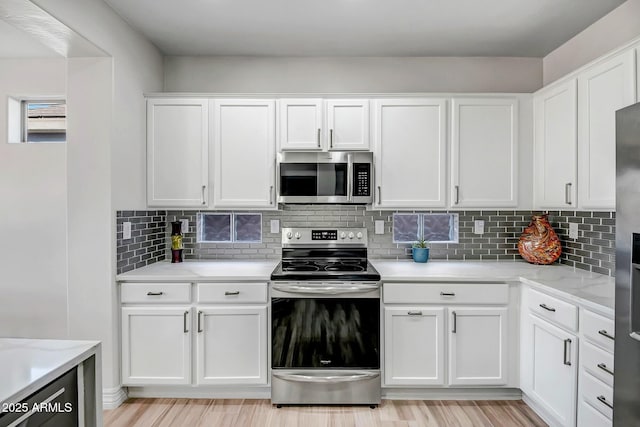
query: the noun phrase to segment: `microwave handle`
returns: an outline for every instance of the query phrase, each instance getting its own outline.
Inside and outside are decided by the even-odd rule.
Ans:
[[[347,197],[348,201],[352,201],[353,193],[353,155],[348,153],[347,157],[348,161],[347,166]]]

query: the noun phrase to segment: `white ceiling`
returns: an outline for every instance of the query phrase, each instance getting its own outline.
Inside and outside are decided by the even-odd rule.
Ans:
[[[350,56],[515,56],[542,57],[624,2],[623,0],[184,0],[104,0],[134,27],[138,29],[167,55]]]
[[[0,19],[0,58],[14,58],[37,57],[61,57],[57,53],[44,45],[27,33],[11,25]]]

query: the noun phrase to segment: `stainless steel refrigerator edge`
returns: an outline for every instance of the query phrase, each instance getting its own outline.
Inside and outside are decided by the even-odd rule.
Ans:
[[[616,245],[615,337],[614,413],[613,418],[614,426],[640,426],[640,342],[637,335],[635,339],[631,335],[640,332],[640,271],[634,267],[632,258],[640,259],[640,239],[636,240],[636,248],[634,252],[633,233],[640,233],[640,103],[620,110],[616,112],[616,141],[617,145],[616,162]],[[633,304],[634,297],[638,300]]]

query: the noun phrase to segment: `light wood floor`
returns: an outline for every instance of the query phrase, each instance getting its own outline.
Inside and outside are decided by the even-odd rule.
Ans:
[[[452,426],[469,427],[502,426],[506,427],[527,426],[547,426],[523,401],[416,401],[385,400],[378,408],[344,406],[291,406],[278,409],[267,400],[217,399],[130,399],[117,409],[104,412],[105,427],[151,426],[191,427],[195,426],[236,427],[252,426],[303,427],[350,427],[354,426],[373,427],[439,427]]]

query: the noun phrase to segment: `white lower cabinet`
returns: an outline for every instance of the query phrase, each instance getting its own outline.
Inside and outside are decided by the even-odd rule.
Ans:
[[[197,384],[267,384],[267,306],[255,307],[234,306],[232,307],[198,308],[197,317]]]
[[[384,309],[385,333],[384,382],[388,385],[444,385],[444,331],[445,309],[441,307],[434,308],[426,307],[393,307]]]
[[[178,385],[191,383],[191,308],[187,306],[178,307],[122,307],[122,379],[123,385]]]
[[[577,365],[577,337],[528,312],[525,316],[524,335],[521,351],[523,357],[521,378],[523,391],[561,426],[575,426],[576,419]]]
[[[449,309],[449,323],[450,327],[448,360],[449,368],[449,385],[507,385],[507,308],[479,307],[455,307]]]

